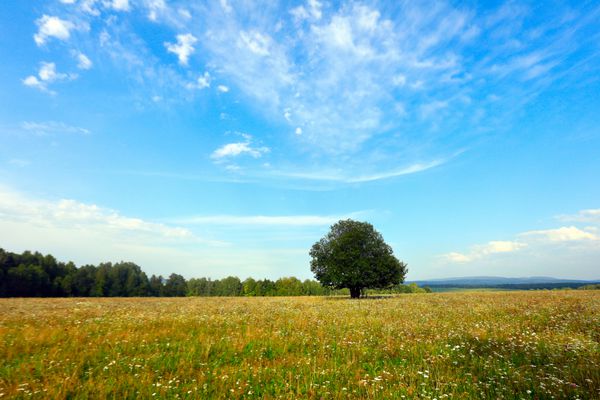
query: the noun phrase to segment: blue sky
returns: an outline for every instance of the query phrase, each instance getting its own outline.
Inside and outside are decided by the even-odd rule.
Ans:
[[[334,2],[316,1],[260,4],[246,1],[89,0],[7,1],[0,6],[0,235],[0,246],[12,251],[39,250],[79,264],[121,259],[134,261],[150,273],[180,273],[187,277],[310,277],[308,249],[341,217],[371,221],[409,268],[408,279],[477,275],[520,276],[540,275],[600,279],[600,6],[595,2]]]

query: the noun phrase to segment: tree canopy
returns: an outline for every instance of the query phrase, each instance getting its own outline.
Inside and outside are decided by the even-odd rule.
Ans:
[[[187,280],[181,275],[173,273],[166,277],[154,275],[149,276],[137,265],[131,262],[104,262],[97,265],[85,265],[78,267],[72,262],[61,262],[51,255],[44,255],[38,252],[25,251],[21,254],[9,252],[0,248],[0,297],[89,297],[112,296],[125,297],[136,296],[159,296],[164,297],[187,296],[302,296],[347,295],[349,290],[323,286],[318,281],[310,279],[302,281],[294,277],[282,277],[276,280],[248,278],[242,282],[238,277],[231,276],[220,279],[202,278],[192,278]],[[408,285],[396,285],[381,291],[368,291],[373,294],[380,293],[394,294],[399,293],[411,293],[420,288],[413,288]]]
[[[331,227],[330,232],[313,245],[310,251],[311,261],[311,269],[317,280],[323,285],[338,289],[349,288],[352,299],[360,297],[361,291],[366,288],[383,289],[403,282],[407,271],[407,265],[400,261],[394,256],[392,248],[385,242],[381,234],[369,223],[356,221],[350,219],[339,221]]]

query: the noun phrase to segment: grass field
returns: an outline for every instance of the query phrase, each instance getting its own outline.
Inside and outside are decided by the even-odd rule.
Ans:
[[[274,298],[0,299],[0,397],[5,398],[271,398],[461,399],[600,399],[600,291],[493,292],[402,295],[392,298],[353,300],[338,298]]]
[[[433,287],[435,288],[431,288],[433,292],[437,293],[456,292],[491,292],[506,291],[509,289],[489,288],[472,288],[450,287]]]

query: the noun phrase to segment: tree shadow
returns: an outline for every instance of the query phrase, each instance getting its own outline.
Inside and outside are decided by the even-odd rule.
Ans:
[[[348,295],[340,296],[342,295],[338,296],[325,296],[325,298],[329,301],[339,301],[350,300],[354,301],[371,300],[391,299],[397,296],[393,295],[376,295],[362,296],[358,298],[352,298]]]

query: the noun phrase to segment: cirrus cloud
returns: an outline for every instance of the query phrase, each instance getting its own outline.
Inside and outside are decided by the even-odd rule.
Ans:
[[[552,242],[568,242],[592,240],[600,240],[600,237],[594,233],[572,226],[562,227],[555,229],[527,231],[519,235],[523,237],[529,237],[538,240],[544,240]]]
[[[252,147],[249,142],[238,142],[226,144],[221,147],[217,149],[212,153],[211,158],[215,160],[218,160],[230,157],[234,157],[245,154],[249,155],[254,158],[260,158],[264,154],[269,152],[271,150],[267,147]]]

